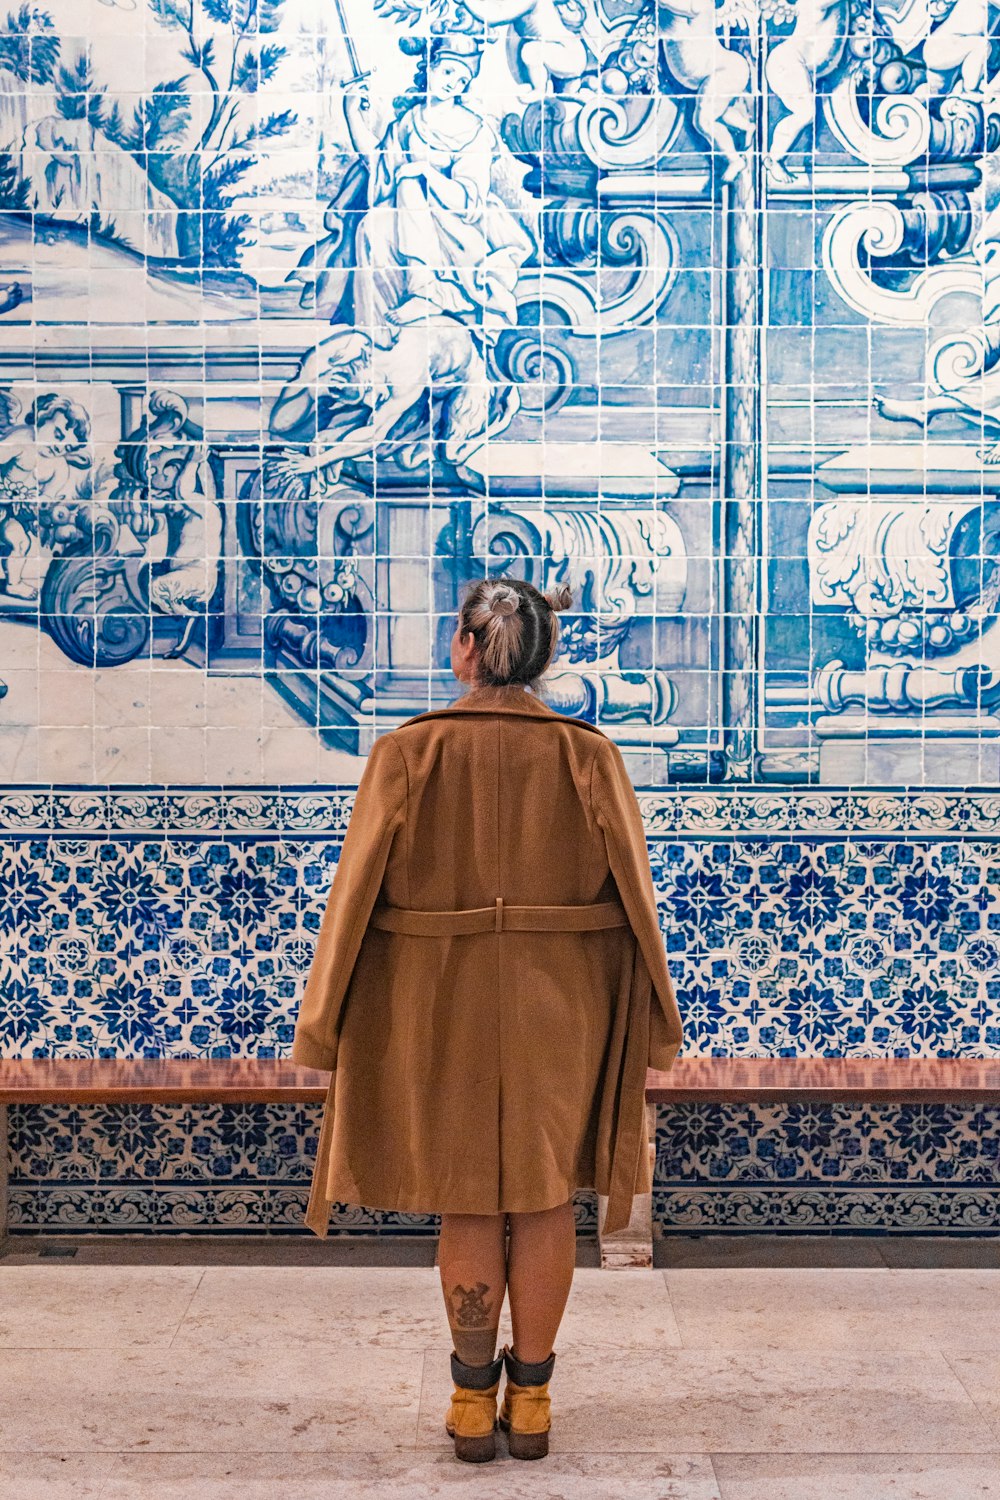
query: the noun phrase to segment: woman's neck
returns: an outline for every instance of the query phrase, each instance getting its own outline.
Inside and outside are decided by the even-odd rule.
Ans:
[[[528,691],[525,685],[519,682],[515,683],[496,684],[473,682],[468,685],[466,692],[507,694],[522,693]]]

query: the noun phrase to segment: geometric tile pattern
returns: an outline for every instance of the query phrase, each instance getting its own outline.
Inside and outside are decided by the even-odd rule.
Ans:
[[[660,837],[653,812],[648,839],[663,934],[683,1002],[687,1053],[730,1055],[980,1056],[1000,1053],[1000,847],[992,839],[785,834]],[[312,830],[275,836],[194,832],[160,837],[9,837],[4,846],[5,899],[0,918],[6,941],[0,964],[5,1003],[0,1018],[0,1043],[6,1055],[280,1055],[290,1047],[297,1002],[337,857],[339,839]]]
[[[838,1103],[773,1107],[733,1105],[660,1107],[653,1214],[661,1232],[860,1232],[997,1234],[1000,1230],[1000,1110],[959,1105],[889,1105],[864,1107]]]
[[[10,1203],[11,1232],[138,1232],[147,1228],[160,1233],[301,1234],[321,1114],[318,1106],[245,1104],[199,1108],[144,1105],[68,1109],[19,1107],[11,1111],[12,1177]],[[435,1232],[435,1216],[375,1212],[354,1206],[334,1209],[330,1233],[425,1234]],[[592,1194],[579,1194],[577,1220],[582,1232],[596,1233],[596,1204]]]
[[[291,1047],[296,992],[309,965],[324,894],[332,875],[336,846],[328,841],[299,844],[260,839],[251,843],[215,838],[172,842],[143,839],[124,844],[58,839],[26,841],[6,847],[5,882],[8,895],[0,920],[8,940],[4,959],[5,1003],[0,1022],[0,1043],[7,1053],[108,1056],[275,1055]]]
[[[695,793],[642,795],[662,929],[682,1005],[688,1055],[797,1056],[985,1056],[1000,1053],[1000,1031],[994,1023],[1000,975],[1000,855],[991,828],[994,798],[966,799],[966,836],[931,836],[936,807],[901,801],[892,817],[921,831],[888,837],[879,824],[885,808],[854,801],[847,837],[829,831],[843,819],[838,807],[806,806],[803,793],[767,794],[759,838],[739,829],[748,801]],[[79,837],[53,835],[40,808],[6,811],[36,826],[5,842],[0,1046],[5,1055],[283,1055],[289,1050],[298,998],[336,857],[350,795],[332,790],[288,800],[281,811],[246,796],[228,812],[205,795],[161,794],[152,814],[168,832],[111,833],[108,818],[125,812],[120,798],[78,804]],[[691,1106],[661,1110],[656,1179],[657,1214],[663,1229],[756,1227],[933,1229],[951,1224],[981,1232],[992,1229],[1000,1131],[990,1112],[952,1106],[857,1109],[844,1105],[771,1109]],[[155,1106],[13,1110],[12,1227],[227,1227],[233,1232],[297,1233],[315,1145],[315,1110],[246,1105],[194,1111]],[[430,1220],[344,1209],[333,1217],[337,1231],[425,1230]],[[593,1226],[593,1206],[581,1195],[580,1226]],[[242,826],[225,836],[212,831],[225,820]],[[276,820],[285,826],[276,838],[259,831]],[[128,799],[131,817],[142,821],[138,799]]]

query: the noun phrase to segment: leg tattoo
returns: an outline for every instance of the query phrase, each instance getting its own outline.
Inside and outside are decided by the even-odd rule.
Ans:
[[[490,1286],[479,1281],[474,1287],[466,1288],[459,1284],[454,1287],[449,1295],[449,1317],[457,1357],[466,1365],[487,1365],[494,1358],[499,1318],[489,1299]]]

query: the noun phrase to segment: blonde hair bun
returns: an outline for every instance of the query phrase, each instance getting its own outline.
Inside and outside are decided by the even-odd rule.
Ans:
[[[552,610],[558,612],[570,608],[573,602],[572,591],[569,585],[561,584],[545,593],[544,597]]]
[[[520,604],[520,597],[515,589],[509,585],[500,582],[494,589],[488,607],[492,614],[502,616],[510,616],[516,613]]]

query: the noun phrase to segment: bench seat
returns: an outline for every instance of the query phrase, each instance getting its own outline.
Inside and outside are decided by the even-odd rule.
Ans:
[[[885,1059],[843,1058],[746,1059],[725,1057],[680,1059],[668,1073],[647,1072],[646,1095],[648,1103],[744,1102],[764,1105],[805,1101],[813,1102],[908,1103],[935,1102],[1000,1103],[1000,1059],[889,1058]]]
[[[680,1058],[669,1072],[647,1073],[646,1098],[652,1155],[656,1105],[742,1102],[762,1105],[807,1102],[1000,1104],[1000,1059],[860,1059],[838,1057],[780,1059]],[[7,1108],[11,1104],[73,1104],[156,1103],[179,1104],[296,1103],[321,1104],[326,1098],[330,1074],[279,1059],[235,1058],[213,1059],[42,1059],[0,1059],[0,1240],[6,1230]],[[604,1266],[650,1266],[652,1262],[652,1208],[650,1194],[635,1198],[631,1224],[619,1236],[601,1236],[601,1259]],[[601,1231],[603,1200],[598,1202],[598,1224]]]
[[[191,1103],[323,1103],[331,1076],[326,1072],[300,1066],[283,1059],[232,1058],[214,1059],[59,1059],[0,1060],[0,1104]]]
[[[712,1102],[785,1103],[799,1100],[873,1102],[1000,1102],[1000,1060],[804,1058],[786,1059],[740,1059],[728,1058],[680,1058],[669,1072],[648,1071],[645,1099],[652,1104]],[[153,1102],[166,1103],[323,1103],[330,1074],[279,1059],[237,1058],[213,1059],[42,1059],[0,1060],[0,1104]]]

